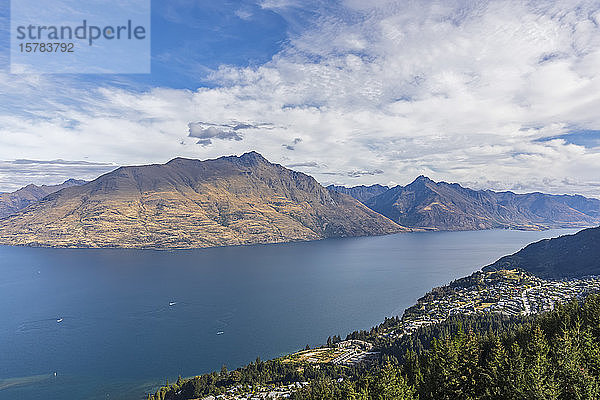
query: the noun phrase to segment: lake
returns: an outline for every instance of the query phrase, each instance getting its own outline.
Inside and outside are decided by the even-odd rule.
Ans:
[[[553,230],[541,232],[492,230],[469,232],[429,232],[284,244],[174,251],[98,249],[60,249],[0,247],[0,399],[38,400],[145,399],[145,394],[165,381],[217,370],[224,364],[232,369],[252,361],[258,356],[264,360],[325,342],[328,336],[369,328],[383,321],[384,317],[398,315],[430,289],[471,273],[503,256],[539,239],[558,236],[576,230]]]

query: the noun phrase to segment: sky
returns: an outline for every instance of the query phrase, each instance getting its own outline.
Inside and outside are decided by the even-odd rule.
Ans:
[[[184,0],[152,1],[151,74],[95,75],[59,74],[10,74],[8,53],[10,17],[8,0],[0,0],[0,191],[11,191],[29,183],[54,184],[69,178],[92,179],[121,165],[163,163],[175,157],[206,159],[256,150],[273,162],[310,174],[323,184],[407,184],[419,175],[480,189],[579,194],[600,198],[600,1],[429,1],[341,0],[337,1],[289,0],[222,1]]]

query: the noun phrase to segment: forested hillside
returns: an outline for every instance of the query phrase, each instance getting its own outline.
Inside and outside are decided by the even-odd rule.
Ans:
[[[491,265],[484,267],[484,271],[519,268],[543,278],[573,278],[600,274],[600,227],[583,230],[573,235],[567,235],[556,238],[542,240],[531,244],[514,254],[503,257]]]

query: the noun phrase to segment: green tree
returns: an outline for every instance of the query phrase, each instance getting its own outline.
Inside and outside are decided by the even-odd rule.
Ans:
[[[413,388],[408,385],[400,372],[399,368],[395,367],[390,363],[386,363],[379,372],[375,380],[371,397],[374,400],[411,400],[415,398],[415,394]]]
[[[589,371],[584,362],[584,350],[591,336],[589,332],[581,332],[579,324],[576,324],[575,328],[571,330],[564,330],[556,340],[556,346],[557,352],[556,357],[557,365],[556,374],[558,379],[561,383],[561,399],[580,400],[598,398],[599,393],[597,377],[593,376]]]
[[[458,347],[457,351],[458,355],[458,369],[456,399],[472,399],[477,397],[484,389],[482,383],[480,365],[480,339],[470,330],[466,335],[462,336],[460,340],[456,343]]]
[[[482,399],[499,399],[506,398],[510,383],[506,376],[508,369],[507,361],[508,359],[508,354],[505,349],[503,344],[497,336],[491,337],[491,345],[485,365],[481,371]]]
[[[557,399],[559,394],[558,387],[554,377],[554,370],[551,365],[549,357],[550,349],[544,333],[539,325],[536,325],[531,333],[526,351],[525,392],[526,398],[533,400],[550,400]]]

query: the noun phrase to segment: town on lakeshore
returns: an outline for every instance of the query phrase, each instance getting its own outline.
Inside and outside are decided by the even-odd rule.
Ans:
[[[553,310],[556,303],[563,303],[573,299],[580,299],[590,294],[600,291],[600,277],[592,276],[575,279],[549,280],[542,279],[517,269],[486,272],[477,272],[466,278],[460,279],[446,286],[434,289],[419,300],[416,305],[406,310],[400,321],[400,326],[382,335],[399,337],[413,332],[423,326],[429,325],[444,321],[454,314],[497,313],[514,316],[536,314],[541,312]]]
[[[299,370],[310,363],[315,369],[325,364],[350,367],[377,360],[379,356],[376,345],[368,340],[380,338],[398,339],[405,335],[410,335],[422,327],[442,322],[457,314],[469,315],[474,314],[496,313],[512,316],[522,316],[536,314],[555,309],[555,305],[575,299],[582,299],[593,293],[600,293],[600,276],[591,276],[575,279],[548,280],[540,278],[518,269],[485,272],[479,271],[468,277],[459,279],[445,286],[434,289],[418,300],[416,304],[405,311],[402,317],[390,328],[384,329],[371,339],[363,340],[350,339],[341,341],[329,340],[327,345],[319,348],[307,349],[280,358],[283,363],[297,364]],[[255,385],[238,385],[228,388],[224,394],[204,397],[198,400],[242,400],[285,399],[291,397],[292,393],[309,385],[308,381],[287,384]]]

